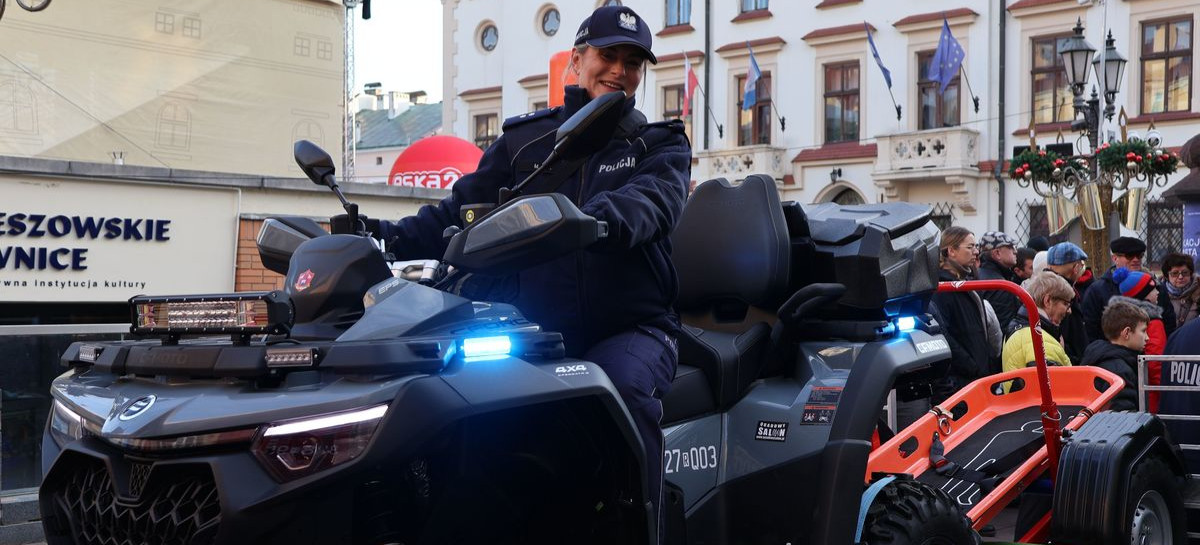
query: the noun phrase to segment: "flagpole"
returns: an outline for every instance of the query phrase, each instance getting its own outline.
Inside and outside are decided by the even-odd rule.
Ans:
[[[978,113],[980,108],[980,100],[978,96],[976,96],[970,83],[964,68],[960,64],[959,69],[963,79],[967,84],[968,89],[972,97],[974,108],[975,113]]]
[[[710,102],[708,99],[707,94],[702,86],[697,82],[696,87],[704,98],[705,108],[709,114],[709,116],[716,126],[717,126],[719,138],[723,138],[723,125],[718,123],[711,109]]]
[[[889,92],[889,96],[890,96],[897,115],[897,122],[901,121],[902,117],[902,109],[900,105],[898,105],[895,98],[892,90],[890,86],[888,88]]]

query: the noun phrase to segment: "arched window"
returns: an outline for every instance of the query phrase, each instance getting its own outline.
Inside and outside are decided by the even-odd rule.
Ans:
[[[156,142],[159,147],[185,150],[189,148],[190,140],[190,113],[187,108],[175,102],[169,102],[162,106],[158,115],[156,137]]]
[[[37,133],[37,126],[36,109],[32,91],[25,85],[10,81],[0,85],[0,130],[15,131],[25,133]]]

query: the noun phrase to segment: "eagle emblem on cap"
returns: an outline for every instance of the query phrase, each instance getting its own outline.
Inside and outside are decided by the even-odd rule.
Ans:
[[[620,13],[618,16],[618,25],[623,28],[632,32],[637,32],[638,29],[636,16],[630,13]]]

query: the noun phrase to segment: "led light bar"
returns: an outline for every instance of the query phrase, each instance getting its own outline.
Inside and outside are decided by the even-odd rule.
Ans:
[[[207,333],[254,334],[276,334],[288,332],[293,321],[293,312],[290,298],[281,291],[203,295],[169,296],[136,296],[130,299],[131,311],[131,332],[137,334],[203,334]]]
[[[314,365],[318,357],[318,351],[314,348],[268,348],[264,357],[266,365],[273,368],[282,367],[310,367]]]
[[[465,358],[474,358],[505,355],[509,353],[512,347],[510,336],[494,336],[492,337],[468,338],[463,340],[462,345],[463,354]]]
[[[84,345],[80,347],[79,354],[79,360],[86,363],[95,363],[103,349],[103,346],[93,345]]]

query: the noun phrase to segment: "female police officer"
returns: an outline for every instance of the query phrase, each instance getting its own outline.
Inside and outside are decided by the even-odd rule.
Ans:
[[[579,27],[569,68],[578,76],[578,85],[565,88],[564,106],[510,118],[503,124],[504,134],[485,151],[477,171],[456,181],[451,195],[436,205],[424,206],[416,216],[368,227],[381,236],[399,259],[440,258],[445,249],[442,233],[447,226],[458,224],[462,205],[496,202],[499,188],[517,185],[551,152],[556,128],[592,98],[615,91],[625,92],[625,117],[612,141],[572,172],[557,173],[557,191],[570,197],[585,213],[608,223],[609,235],[585,250],[519,273],[520,290],[514,302],[528,318],[564,335],[568,354],[602,366],[622,397],[635,422],[647,453],[650,497],[656,509],[661,502],[663,440],[659,421],[662,415],[661,398],[669,387],[677,364],[675,337],[679,325],[671,309],[677,290],[668,237],[682,212],[690,175],[690,145],[679,122],[645,123],[645,117],[634,109],[634,94],[640,84],[644,62],[656,63],[648,27],[629,7],[615,6],[596,9]]]

